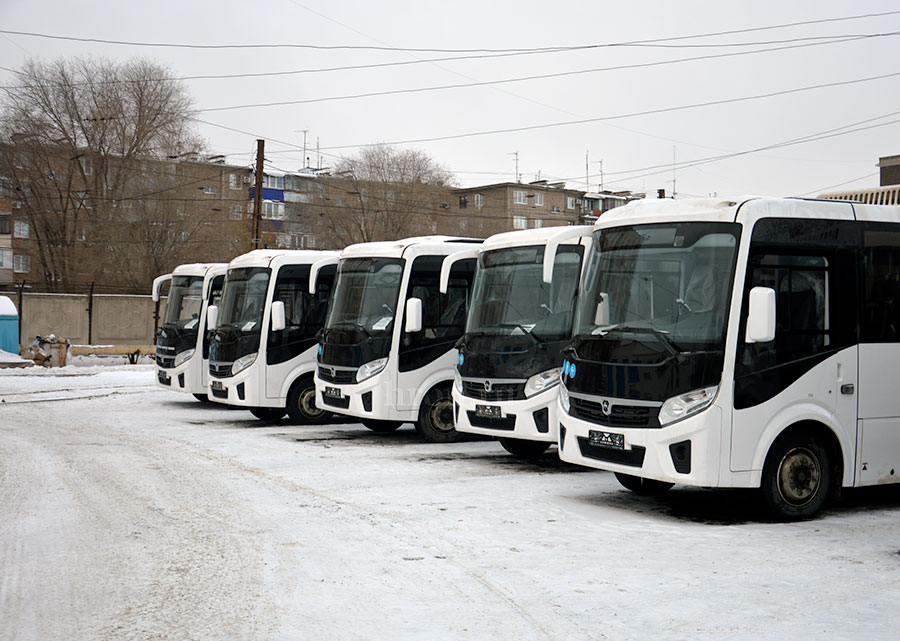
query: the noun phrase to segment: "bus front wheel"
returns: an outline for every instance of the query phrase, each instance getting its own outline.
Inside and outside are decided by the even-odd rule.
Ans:
[[[763,469],[761,488],[766,505],[775,518],[786,521],[811,518],[823,507],[828,497],[832,479],[830,455],[820,438],[811,433],[803,431],[785,434],[777,439],[770,450]]]
[[[675,484],[671,483],[615,472],[615,477],[623,487],[637,494],[646,496],[659,495],[669,490]]]
[[[314,382],[312,378],[305,378],[295,382],[291,387],[287,396],[287,412],[293,424],[320,424],[328,421],[331,416],[330,412],[316,406],[316,391]]]
[[[453,414],[453,402],[449,388],[438,387],[431,390],[426,395],[420,407],[418,420],[416,424],[417,429],[427,441],[437,443],[454,442],[460,440],[461,434],[455,430],[455,426]]]

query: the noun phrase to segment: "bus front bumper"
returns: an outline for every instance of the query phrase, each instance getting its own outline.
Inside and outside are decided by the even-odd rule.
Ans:
[[[558,435],[557,406],[558,388],[554,387],[526,399],[510,401],[484,401],[463,395],[455,387],[452,393],[456,431],[496,437],[556,443]]]

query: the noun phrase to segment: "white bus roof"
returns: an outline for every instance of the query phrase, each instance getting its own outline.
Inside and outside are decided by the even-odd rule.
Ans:
[[[338,251],[308,250],[264,249],[250,251],[235,258],[228,264],[228,269],[250,267],[267,267],[277,260],[280,264],[311,264],[329,256],[336,256]]]
[[[548,239],[573,226],[553,226],[533,229],[510,231],[499,233],[488,237],[479,249],[483,251],[487,251],[511,247],[519,247],[533,245],[545,245]],[[578,243],[577,238],[567,242]],[[579,226],[586,230],[590,228],[587,226]]]
[[[420,237],[413,237],[392,241],[380,241],[354,244],[347,247],[341,252],[341,258],[354,257],[401,257],[407,248],[415,246],[426,250],[440,248],[442,253],[451,252],[482,243],[481,239],[455,237],[449,236],[424,236]]]
[[[224,272],[227,267],[227,263],[191,263],[177,266],[172,273],[173,276],[204,276],[210,271],[219,271]]]

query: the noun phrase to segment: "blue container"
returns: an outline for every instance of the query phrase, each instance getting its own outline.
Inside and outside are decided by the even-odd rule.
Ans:
[[[0,350],[19,355],[19,315],[14,303],[9,297],[4,296],[0,296]]]

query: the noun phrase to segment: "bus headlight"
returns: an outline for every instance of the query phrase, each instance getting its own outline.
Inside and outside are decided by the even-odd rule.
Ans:
[[[359,383],[369,378],[382,371],[385,367],[388,361],[388,358],[381,358],[365,364],[359,367],[356,374],[356,382]]]
[[[568,391],[564,383],[559,386],[559,400],[560,406],[564,414],[569,414],[570,402]]]
[[[194,348],[184,351],[177,354],[174,360],[174,367],[177,367],[192,358],[195,352]]]
[[[527,380],[524,389],[524,393],[527,398],[552,387],[556,385],[560,382],[560,378],[561,368],[555,368],[540,373],[533,376]]]
[[[458,393],[462,394],[463,390],[463,383],[462,378],[457,368],[454,371],[454,388]]]
[[[696,390],[670,398],[664,402],[659,412],[659,422],[662,427],[697,413],[711,405],[717,394],[718,386],[713,386]]]
[[[235,375],[244,370],[254,363],[257,357],[257,353],[252,353],[243,356],[235,360],[232,365],[231,374]]]

